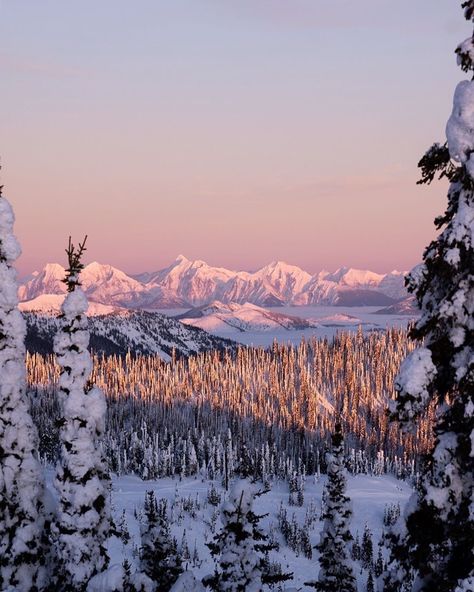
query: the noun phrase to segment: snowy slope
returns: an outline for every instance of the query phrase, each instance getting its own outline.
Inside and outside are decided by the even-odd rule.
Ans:
[[[131,540],[126,544],[114,537],[108,542],[112,565],[122,564],[124,558],[128,558],[133,570],[138,568],[135,547],[140,545],[140,527],[139,520],[146,492],[152,490],[157,498],[166,498],[171,512],[171,531],[180,546],[184,540],[189,550],[190,558],[184,560],[184,567],[200,578],[213,572],[214,564],[206,543],[212,539],[211,526],[217,517],[214,529],[218,532],[221,526],[218,508],[207,502],[207,495],[212,482],[191,478],[177,479],[167,478],[154,481],[143,481],[133,476],[113,477],[112,503],[116,522],[120,522],[123,511]],[[319,480],[307,477],[304,494],[304,503],[302,507],[288,505],[289,490],[287,483],[279,481],[271,482],[271,490],[255,500],[255,513],[264,516],[261,524],[264,532],[271,533],[280,548],[271,552],[271,559],[281,564],[284,569],[294,573],[294,579],[286,584],[296,589],[309,590],[303,583],[317,578],[319,568],[317,551],[313,550],[313,557],[309,560],[301,552],[297,553],[287,545],[278,527],[278,513],[281,508],[286,509],[289,520],[293,518],[300,527],[308,520],[310,540],[313,546],[318,542],[322,524],[319,518],[321,511],[322,494],[326,479],[323,475]],[[391,476],[378,476],[358,475],[348,477],[348,494],[352,501],[353,514],[351,524],[351,533],[361,539],[366,523],[371,531],[375,559],[378,552],[378,544],[382,536],[384,511],[387,506],[400,504],[402,511],[412,491],[406,482],[400,481]],[[358,584],[358,591],[366,590],[368,573],[357,560],[352,565]],[[224,502],[226,493],[217,480],[214,485]],[[47,485],[55,493],[52,487],[53,471],[47,470]]]
[[[294,316],[286,315],[271,311],[250,303],[246,303],[242,305],[235,303],[226,304],[216,301],[209,305],[193,309],[177,317],[185,323],[203,329],[212,333],[223,334],[227,333],[232,334],[236,332],[260,332],[286,330],[299,330],[306,329],[316,326],[311,321]]]
[[[114,303],[121,303],[128,298],[130,294],[135,294],[139,295],[144,289],[141,283],[128,276],[123,272],[109,265],[104,265],[94,262],[86,266],[81,274],[81,281],[82,287],[90,300],[109,304]]]
[[[275,261],[255,272],[235,271],[211,266],[200,260],[192,261],[180,255],[171,265],[157,272],[140,274],[132,277],[114,267],[94,262],[86,266],[81,275],[83,287],[89,299],[104,304],[132,308],[151,309],[201,306],[217,300],[227,304],[248,302],[261,306],[306,305],[386,306],[406,297],[403,273],[395,271],[384,275],[365,270],[342,268],[333,273],[324,271],[312,276],[300,268],[280,261]],[[20,300],[31,300],[42,294],[62,294],[66,289],[61,281],[64,276],[64,269],[58,264],[49,264],[40,272],[36,272],[19,289]]]
[[[44,294],[66,294],[66,287],[63,281],[65,277],[65,270],[61,265],[48,263],[40,272],[34,272],[29,280],[19,287],[19,298],[21,301],[26,300],[30,300]]]
[[[392,304],[396,300],[406,296],[404,285],[404,273],[394,272],[384,275],[374,273],[369,271],[346,268],[341,268],[333,273],[323,271],[312,278],[297,298],[299,304],[316,305],[361,306],[380,306]]]
[[[42,294],[33,299],[25,301],[19,303],[19,309],[24,312],[36,312],[42,314],[48,313],[51,314],[58,314],[66,294]],[[120,308],[91,301],[89,301],[89,306],[87,312],[89,316],[105,315],[114,313],[120,310]]]
[[[379,310],[374,314],[404,315],[411,316],[409,317],[415,318],[420,315],[420,311],[414,296],[409,296],[409,297],[401,301]]]
[[[90,345],[96,352],[113,353],[123,355],[129,351],[133,353],[150,354],[158,354],[166,360],[170,359],[174,348],[177,356],[188,356],[203,351],[213,350],[234,349],[235,344],[229,340],[210,335],[198,328],[189,327],[174,319],[158,313],[139,311],[127,311],[118,313],[89,317],[89,324],[91,336]],[[59,326],[59,320],[54,316],[42,314],[25,313],[27,324],[27,347],[29,351],[37,351],[41,353],[50,353],[52,349],[52,343],[53,337]]]
[[[198,260],[192,262],[181,254],[170,266],[151,275],[147,285],[158,284],[188,303],[192,303],[197,306],[201,305],[215,299],[215,295],[220,292],[223,287],[235,274],[231,271],[221,268],[210,267],[206,262]]]

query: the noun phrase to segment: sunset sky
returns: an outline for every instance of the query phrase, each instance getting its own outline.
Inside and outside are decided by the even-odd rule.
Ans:
[[[452,54],[456,45],[471,33],[457,2],[450,0],[144,0],[83,0],[79,3],[56,0],[0,0],[1,143],[2,181],[17,214],[16,230],[24,249],[19,268],[23,275],[51,261],[63,262],[68,234],[78,239],[89,234],[89,259],[110,263],[130,273],[160,269],[181,253],[215,265],[252,270],[278,258],[315,272],[344,265],[383,271],[409,268],[420,260],[424,245],[434,236],[432,219],[444,209],[446,186],[439,182],[429,189],[416,187],[418,160],[433,141],[444,141],[455,83],[463,77]]]

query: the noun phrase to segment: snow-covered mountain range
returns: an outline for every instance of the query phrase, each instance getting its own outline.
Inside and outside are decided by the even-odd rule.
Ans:
[[[131,276],[112,266],[95,262],[86,266],[81,275],[84,290],[92,302],[114,307],[148,309],[198,307],[217,301],[227,304],[234,303],[243,304],[247,302],[260,306],[300,305],[387,306],[401,300],[407,296],[404,286],[404,272],[393,271],[387,274],[378,274],[370,271],[342,268],[333,273],[323,271],[313,276],[300,268],[280,261],[274,262],[255,272],[235,271],[211,266],[200,260],[191,261],[180,255],[171,265],[157,272]],[[21,284],[19,291],[20,301],[27,301],[49,294],[64,294],[65,286],[62,282],[65,269],[58,264],[47,264],[41,271],[35,272]]]

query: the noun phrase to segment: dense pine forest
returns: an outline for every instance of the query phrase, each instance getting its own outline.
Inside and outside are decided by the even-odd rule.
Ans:
[[[394,381],[401,362],[414,347],[405,330],[390,329],[385,332],[364,333],[341,333],[333,340],[313,338],[296,346],[275,343],[271,349],[241,347],[234,353],[204,353],[197,356],[164,362],[159,356],[94,356],[92,380],[106,395],[108,406],[105,446],[112,470],[120,474],[133,472],[144,478],[200,473],[209,478],[219,475],[231,476],[235,473],[263,478],[277,476],[290,478],[295,471],[313,474],[324,469],[324,455],[337,415],[343,423],[346,436],[348,467],[354,472],[393,472],[400,476],[413,472],[417,459],[430,445],[431,425],[429,412],[420,420],[417,434],[402,437],[396,424],[389,424],[386,411],[387,403],[394,395]],[[58,407],[56,395],[59,369],[52,356],[27,355],[28,383],[33,395],[33,415],[40,433],[40,452],[45,460],[54,461],[57,455]]]

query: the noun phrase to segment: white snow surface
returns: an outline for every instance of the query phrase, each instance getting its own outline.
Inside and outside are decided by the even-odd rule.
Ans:
[[[449,151],[452,159],[466,165],[470,176],[474,178],[474,160],[471,156],[474,150],[474,81],[463,80],[457,85],[454,96],[452,114],[448,121],[446,129],[446,133]]]
[[[411,421],[417,415],[425,410],[430,399],[429,387],[433,381],[437,371],[432,359],[432,352],[427,348],[423,347],[419,347],[409,354],[402,363],[395,383],[395,387],[398,392],[403,392],[409,394],[413,399],[405,404],[405,409],[399,411],[403,416],[409,428],[413,427]],[[391,401],[390,404],[394,411],[396,407],[396,401]]]
[[[124,509],[132,542],[126,545],[114,536],[109,542],[108,548],[113,567],[111,578],[118,578],[119,567],[125,558],[131,563],[132,573],[139,569],[133,547],[140,544],[140,526],[134,512],[142,510],[146,490],[153,490],[157,498],[167,498],[171,512],[171,530],[177,541],[182,541],[184,531],[191,555],[195,546],[201,562],[198,566],[193,565],[191,560],[185,561],[184,566],[192,574],[184,576],[175,586],[174,592],[203,591],[198,587],[190,588],[194,581],[212,573],[214,569],[214,562],[206,545],[213,537],[209,531],[212,515],[217,509],[206,502],[207,493],[212,482],[191,478],[176,479],[168,478],[152,481],[144,481],[134,476],[113,477],[112,505],[117,522]],[[310,530],[311,543],[315,545],[319,541],[322,524],[320,520],[322,494],[326,481],[325,475],[318,479],[312,476],[305,479],[304,506],[288,506],[289,491],[287,482],[276,481],[272,483],[270,492],[255,499],[254,510],[257,514],[266,514],[261,523],[264,533],[274,529],[275,536],[280,545],[280,550],[271,552],[272,558],[282,564],[283,569],[294,572],[294,579],[286,583],[286,589],[307,589],[302,585],[306,581],[317,579],[319,568],[316,550],[311,560],[295,553],[286,545],[279,532],[277,516],[281,503],[287,510],[289,518],[294,514],[299,525],[303,525],[306,515],[314,509],[316,519]],[[408,484],[389,475],[377,476],[358,475],[347,477],[347,492],[352,501],[353,515],[351,522],[351,533],[361,538],[366,523],[372,531],[375,550],[382,535],[384,510],[387,504],[400,504],[402,511],[412,492]],[[363,590],[367,580],[367,572],[360,573],[360,564],[354,563],[354,571],[358,580],[359,590]],[[105,585],[105,577],[96,579],[89,592],[111,592]],[[182,507],[182,502],[189,499],[199,503],[199,508],[194,516]],[[225,500],[226,495],[219,481],[213,484]],[[50,487],[53,471],[48,468],[46,472],[47,482]],[[218,518],[216,530],[222,527]]]
[[[19,310],[27,312],[35,312],[45,314],[56,314],[60,312],[62,304],[65,298],[65,295],[55,294],[41,294],[35,298],[25,301],[19,302]],[[105,315],[117,313],[126,309],[116,306],[112,306],[90,301],[88,304],[87,315],[91,316]]]

